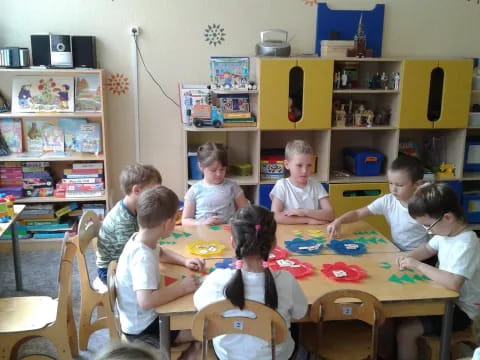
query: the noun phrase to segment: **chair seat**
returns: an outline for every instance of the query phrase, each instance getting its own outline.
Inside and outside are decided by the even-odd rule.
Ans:
[[[0,298],[0,333],[9,333],[41,329],[54,322],[56,318],[58,301],[49,297],[43,296],[31,296],[29,297],[22,297]]]
[[[332,321],[323,323],[322,341],[318,346],[318,355],[327,359],[338,360],[352,360],[368,358],[371,350],[371,327],[360,321]],[[342,346],[342,339],[344,339],[344,346]]]

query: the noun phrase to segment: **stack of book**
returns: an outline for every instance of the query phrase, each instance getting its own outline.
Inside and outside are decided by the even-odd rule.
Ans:
[[[55,197],[66,198],[99,197],[104,195],[103,167],[103,163],[99,162],[92,163],[74,163],[72,169],[64,169],[64,175],[62,181],[56,184]]]
[[[53,184],[53,179],[48,169],[49,162],[24,162],[22,166],[23,178],[23,183],[24,193],[26,197],[44,197],[53,196],[54,189]]]
[[[19,198],[23,197],[23,174],[22,170],[21,163],[17,162],[11,162],[9,163],[4,163],[0,165],[0,193],[3,193],[7,195],[12,195],[16,197],[14,198]]]
[[[254,117],[251,112],[231,112],[229,113],[224,113],[224,122],[223,127],[254,127],[256,126],[256,122]]]

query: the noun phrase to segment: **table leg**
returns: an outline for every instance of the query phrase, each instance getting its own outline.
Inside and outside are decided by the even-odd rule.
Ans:
[[[13,256],[15,276],[16,286],[16,290],[19,291],[23,290],[23,285],[21,267],[20,252],[17,234],[16,223],[17,222],[13,222],[10,227],[11,228],[12,238],[12,242]]]
[[[443,316],[440,349],[440,360],[450,360],[450,341],[452,329],[453,317],[454,304],[452,301],[448,301],[445,308],[445,312]]]
[[[164,352],[162,359],[169,360],[170,360],[170,320],[169,316],[159,316],[159,322],[160,348],[162,352]]]

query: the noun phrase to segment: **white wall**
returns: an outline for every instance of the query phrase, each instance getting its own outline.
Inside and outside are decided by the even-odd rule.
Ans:
[[[269,28],[284,28],[294,37],[292,43],[293,53],[311,53],[314,49],[316,8],[305,4],[302,0],[67,0],[2,0],[0,15],[0,46],[30,46],[29,34],[50,32],[80,35],[96,35],[98,60],[108,73],[122,73],[132,80],[130,25],[138,25],[141,29],[139,43],[148,66],[170,96],[177,98],[177,82],[205,82],[208,78],[208,60],[211,55],[238,56],[253,55],[260,31]],[[383,51],[383,56],[420,57],[479,57],[480,7],[475,0],[386,0]],[[178,108],[161,95],[160,91],[141,68],[140,73],[140,111],[141,161],[155,165],[160,169],[166,184],[182,195],[183,169],[181,155],[182,130]],[[121,168],[135,159],[132,91],[124,95],[108,95],[108,113],[110,149],[110,172],[114,187],[113,200],[120,198],[117,178]],[[226,41],[217,47],[209,46],[203,39],[203,30],[211,23],[221,24],[225,28]],[[330,0],[329,7],[337,9],[369,9],[376,1],[365,0]]]

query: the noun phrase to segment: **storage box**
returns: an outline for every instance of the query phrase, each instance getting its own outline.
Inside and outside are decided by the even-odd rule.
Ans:
[[[471,140],[467,139],[465,147],[464,157],[464,171],[480,171],[480,140]]]
[[[252,165],[248,163],[237,163],[229,166],[229,171],[231,175],[242,176],[251,176],[253,172],[252,167]]]
[[[261,179],[279,179],[284,177],[285,170],[284,163],[284,156],[278,155],[262,155],[261,162]]]
[[[321,56],[330,58],[335,57],[346,57],[347,49],[354,47],[354,42],[351,40],[343,41],[345,40],[321,40]]]
[[[480,192],[465,192],[463,195],[463,200],[464,200],[463,204],[466,216],[467,223],[480,223]]]
[[[469,122],[468,126],[471,127],[480,127],[480,112],[470,112],[469,115]]]
[[[343,149],[344,165],[345,169],[351,172],[357,176],[376,176],[380,175],[381,168],[384,157],[383,154],[373,149],[360,147],[352,147]]]
[[[194,180],[201,180],[202,178],[202,174],[198,166],[198,157],[196,152],[188,152],[188,167],[189,179]]]

